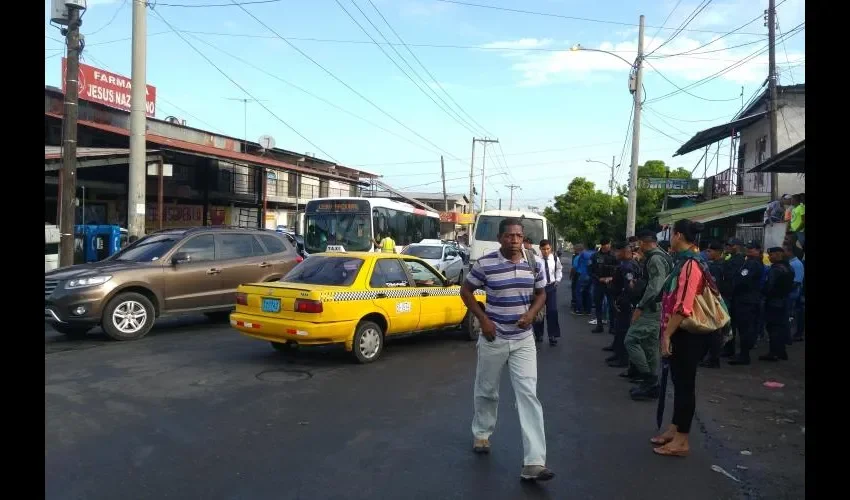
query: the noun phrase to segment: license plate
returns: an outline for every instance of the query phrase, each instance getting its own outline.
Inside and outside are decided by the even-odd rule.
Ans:
[[[262,312],[276,313],[280,312],[280,299],[274,298],[262,298]]]

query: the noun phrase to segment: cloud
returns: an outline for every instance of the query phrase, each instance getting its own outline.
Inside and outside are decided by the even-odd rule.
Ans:
[[[512,41],[493,42],[481,45],[481,48],[488,49],[505,49],[510,50],[540,48],[551,46],[554,41],[551,39],[524,38]]]

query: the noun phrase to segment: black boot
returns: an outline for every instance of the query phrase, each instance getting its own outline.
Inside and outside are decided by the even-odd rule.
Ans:
[[[614,347],[612,346],[605,346],[607,347],[603,347],[602,350],[608,352],[612,352],[614,351]]]
[[[657,400],[660,395],[660,388],[654,379],[645,383],[644,383],[637,387],[630,390],[630,397],[636,401],[648,401]]]
[[[624,359],[616,355],[608,358],[606,361],[609,367],[616,368],[624,368],[629,366],[629,363],[627,359]]]

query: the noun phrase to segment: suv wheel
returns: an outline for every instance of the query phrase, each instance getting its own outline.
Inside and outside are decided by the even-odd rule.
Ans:
[[[136,340],[145,336],[150,330],[154,322],[154,307],[148,298],[138,293],[122,293],[112,299],[105,308],[102,319],[102,327],[107,335],[115,340]]]
[[[358,324],[354,335],[352,352],[357,362],[363,364],[373,362],[379,358],[383,350],[384,338],[384,334],[380,326],[373,322],[369,321],[363,321]]]
[[[77,340],[85,338],[87,334],[91,329],[91,327],[83,326],[76,326],[70,325],[56,324],[52,325],[53,329],[60,333],[64,335],[68,338],[73,340]]]

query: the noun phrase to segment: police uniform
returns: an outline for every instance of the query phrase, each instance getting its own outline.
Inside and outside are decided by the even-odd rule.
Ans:
[[[599,250],[593,256],[589,272],[594,281],[593,286],[593,297],[596,314],[597,323],[594,332],[599,333],[604,332],[603,319],[603,302],[607,297],[609,315],[608,313],[609,320],[613,323],[614,318],[613,299],[609,285],[605,283],[600,282],[600,278],[613,278],[618,265],[616,258],[610,250],[606,253]],[[609,331],[613,331],[613,324],[609,324]]]
[[[754,348],[756,342],[759,308],[761,300],[761,280],[764,269],[760,252],[758,257],[752,258],[747,257],[738,271],[732,276],[733,292],[732,300],[735,312],[732,319],[736,324],[740,350],[738,356],[729,363],[733,365],[743,365],[750,364],[750,350]],[[761,245],[757,241],[752,241],[746,245],[748,249],[761,249]]]
[[[722,273],[722,278],[718,283],[719,291],[724,298],[728,307],[731,320],[730,326],[732,335],[732,339],[725,345],[721,354],[722,357],[730,357],[734,356],[736,351],[735,346],[738,335],[738,326],[736,320],[737,313],[734,298],[734,286],[735,276],[740,272],[744,265],[745,261],[744,255],[737,253],[727,254],[726,259],[721,263]],[[727,241],[727,246],[743,246],[743,242],[734,238]]]
[[[723,344],[723,340],[731,327],[727,326],[719,331],[711,334],[714,335],[707,359],[699,365],[707,368],[715,368],[719,367],[719,360]],[[724,267],[725,261],[721,259],[715,261],[707,260],[707,267],[719,290],[721,290],[721,295],[727,303],[727,307],[731,307],[728,303],[732,295],[724,295],[723,289],[724,275]]]
[[[768,361],[787,360],[786,344],[790,334],[790,311],[788,307],[788,298],[794,287],[794,273],[788,261],[784,259],[771,265],[762,291],[764,298],[764,321],[769,337],[770,348],[768,354],[760,356],[760,360]],[[768,252],[783,252],[783,248],[775,247]]]
[[[639,297],[635,298],[634,287],[640,276],[640,265],[632,259],[620,261],[613,277],[611,288],[615,313],[613,328],[614,335],[613,350],[613,356],[607,359],[611,367],[623,367],[628,366],[628,354],[625,347],[625,337],[630,325],[634,307]]]

